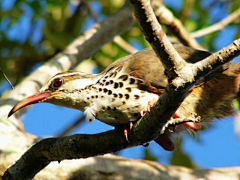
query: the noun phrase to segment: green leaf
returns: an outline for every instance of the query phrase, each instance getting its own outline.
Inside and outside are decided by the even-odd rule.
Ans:
[[[174,144],[176,145],[175,149],[172,154],[172,156],[170,160],[170,161],[172,165],[176,165],[183,166],[191,168],[196,168],[196,166],[193,161],[192,161],[190,156],[182,150],[182,144],[183,140],[182,138],[178,138],[178,142]]]
[[[150,148],[145,148],[144,150],[144,154],[143,158],[144,160],[157,161],[157,157],[153,155],[149,149]]]

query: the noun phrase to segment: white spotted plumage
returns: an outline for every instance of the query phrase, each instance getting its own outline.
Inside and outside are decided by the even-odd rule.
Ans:
[[[148,102],[153,100],[157,100],[159,96],[155,94],[146,91],[142,91],[138,88],[136,83],[129,84],[129,79],[136,79],[136,78],[129,76],[127,80],[123,81],[120,77],[124,74],[124,69],[121,69],[121,71],[116,73],[116,75],[111,77],[111,73],[115,73],[117,68],[115,68],[103,76],[97,83],[92,85],[91,88],[96,90],[88,94],[89,99],[91,103],[85,109],[84,113],[86,114],[86,118],[88,122],[92,122],[96,118],[108,124],[114,125],[115,124],[125,124],[130,121],[134,121],[138,119],[144,114],[141,113],[148,108]],[[118,87],[115,87],[116,82],[118,85]],[[119,85],[122,83],[122,86]]]
[[[85,113],[87,122],[91,122],[95,119],[97,119],[111,125],[122,124],[126,124],[132,121],[135,121],[142,117],[149,108],[149,103],[154,104],[158,99],[166,85],[166,80],[158,78],[164,76],[164,72],[160,62],[151,50],[145,50],[140,52],[118,60],[111,64],[106,70],[99,74],[88,74],[80,72],[70,71],[64,73],[60,73],[54,76],[40,91],[50,91],[52,95],[43,101],[58,105],[72,108],[80,110]],[[62,78],[63,83],[60,87],[54,88],[52,84],[56,78]],[[142,56],[142,53],[147,53],[148,57]],[[138,59],[137,63],[134,62]]]

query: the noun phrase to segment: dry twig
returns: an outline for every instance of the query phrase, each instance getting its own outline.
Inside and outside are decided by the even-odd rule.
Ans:
[[[14,87],[11,82],[2,70],[0,67],[0,70],[2,74],[7,81],[11,87],[13,90],[14,88]]]
[[[190,36],[193,38],[201,37],[206,35],[223,29],[229,24],[233,22],[238,19],[240,20],[240,8],[239,8],[227,17],[219,22],[213,25],[208,27],[191,33]]]

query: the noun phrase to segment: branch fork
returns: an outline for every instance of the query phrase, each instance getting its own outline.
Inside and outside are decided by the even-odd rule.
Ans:
[[[65,159],[85,158],[89,157],[117,151],[130,147],[139,145],[147,142],[159,136],[162,131],[162,129],[184,99],[190,89],[200,77],[204,76],[212,71],[240,54],[240,39],[235,40],[232,44],[205,59],[200,62],[193,64],[186,63],[175,50],[163,31],[154,14],[149,1],[145,0],[129,0],[135,14],[146,37],[165,67],[170,82],[166,89],[155,106],[151,110],[151,112],[146,114],[141,120],[137,122],[133,129],[133,133],[129,137],[129,142],[127,142],[121,130],[113,130],[102,133],[91,135],[75,135],[66,137],[45,139],[34,145],[13,165],[6,171],[3,179],[18,179],[19,177],[27,179],[34,177],[39,171],[45,167],[52,161],[61,161]]]

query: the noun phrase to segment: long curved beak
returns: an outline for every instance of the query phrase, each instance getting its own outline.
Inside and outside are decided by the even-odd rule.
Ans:
[[[31,96],[21,101],[14,106],[9,113],[8,116],[9,117],[14,113],[22,108],[31,104],[39,103],[40,102],[50,96],[51,96],[51,93],[49,92],[42,92],[44,93],[39,93]]]

